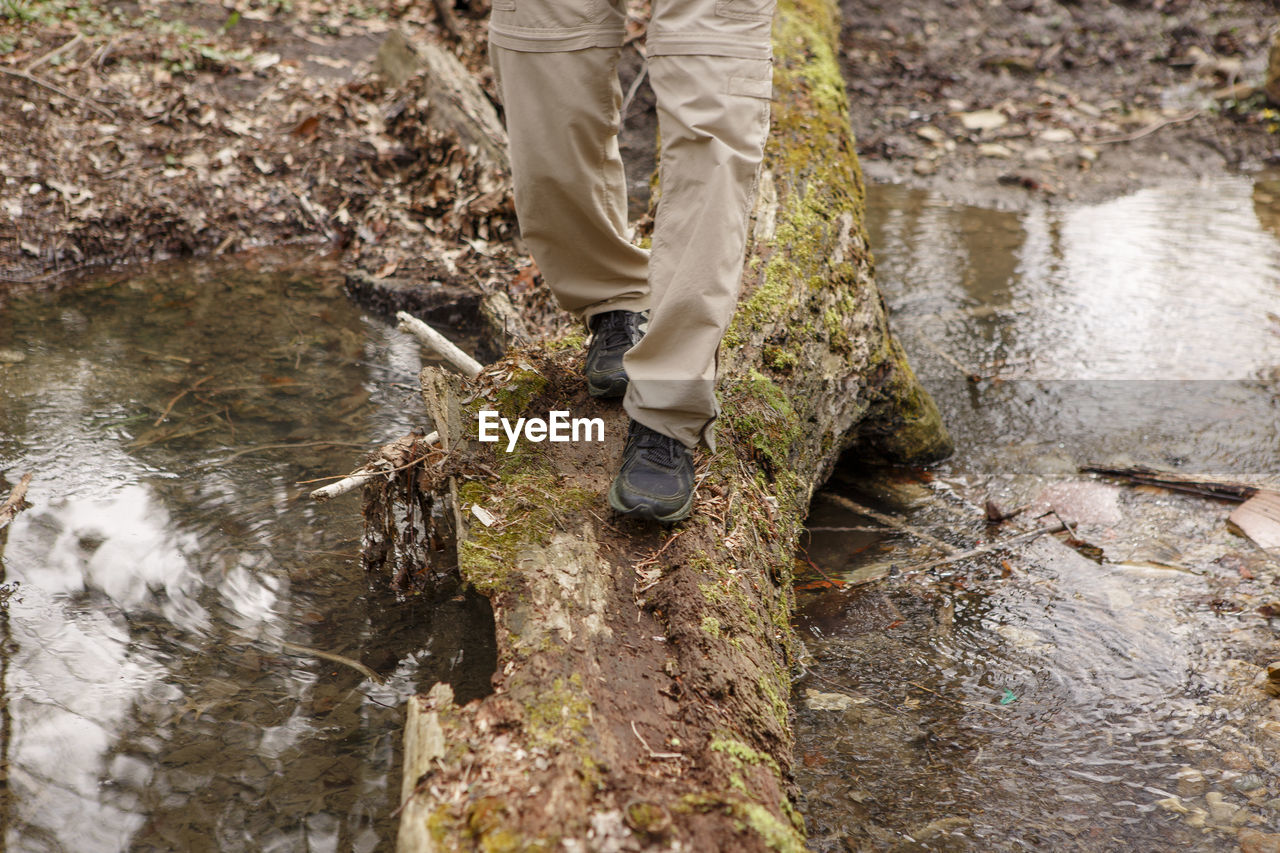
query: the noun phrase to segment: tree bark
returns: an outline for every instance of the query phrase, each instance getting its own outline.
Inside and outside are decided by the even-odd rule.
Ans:
[[[889,329],[863,227],[863,188],[836,58],[837,12],[829,0],[782,0],[775,29],[777,95],[739,311],[723,344],[719,452],[701,458],[693,515],[670,530],[611,517],[604,497],[622,449],[626,420],[619,405],[590,399],[581,376],[581,337],[514,349],[468,384],[428,368],[423,387],[444,449],[421,467],[401,472],[398,487],[369,489],[366,510],[380,565],[403,567],[410,549],[430,539],[420,528],[453,521],[458,575],[492,602],[499,654],[491,696],[458,709],[446,684],[410,701],[399,850],[738,851],[803,849],[803,822],[794,805],[788,701],[795,644],[790,625],[793,557],[810,498],[845,450],[892,462],[927,463],[947,455],[952,447],[933,402],[918,384]],[[605,421],[604,442],[495,444],[476,441],[478,411],[497,410],[506,418],[545,417],[555,409]],[[396,493],[412,510],[407,532],[395,542],[387,524]]]

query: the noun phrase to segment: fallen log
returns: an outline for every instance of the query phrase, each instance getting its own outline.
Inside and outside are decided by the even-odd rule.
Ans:
[[[887,322],[862,224],[863,190],[836,55],[836,9],[828,0],[782,0],[775,31],[777,97],[739,311],[723,344],[719,452],[700,459],[693,516],[670,530],[611,517],[604,497],[621,451],[626,421],[618,405],[588,398],[581,375],[581,336],[514,349],[468,383],[428,367],[422,385],[444,451],[434,461],[399,472],[391,488],[366,488],[367,536],[378,556],[368,566],[424,566],[392,579],[400,585],[428,575],[424,541],[453,541],[458,576],[492,603],[499,651],[491,696],[458,708],[446,684],[409,701],[399,850],[742,851],[803,849],[803,822],[794,805],[788,699],[796,648],[790,624],[793,558],[808,502],[845,450],[891,462],[926,463],[947,455],[952,447],[933,402],[917,382]],[[555,443],[526,439],[512,448],[478,440],[477,420],[484,409],[514,421],[563,411],[605,423],[604,440]],[[397,498],[409,509],[414,522],[395,532]]]

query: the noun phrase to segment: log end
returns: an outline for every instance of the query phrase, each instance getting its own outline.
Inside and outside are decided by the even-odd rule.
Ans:
[[[876,400],[859,428],[855,449],[870,460],[905,465],[929,465],[949,457],[954,451],[954,445],[937,405],[916,377],[898,340],[890,334],[888,339],[887,354],[875,383]]]

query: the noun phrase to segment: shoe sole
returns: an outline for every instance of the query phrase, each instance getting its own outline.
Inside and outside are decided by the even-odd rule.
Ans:
[[[594,398],[605,399],[619,398],[624,396],[628,385],[628,378],[624,376],[604,385],[598,385],[588,377],[587,384],[589,395]]]
[[[690,515],[693,498],[692,492],[684,504],[673,512],[667,515],[657,515],[652,508],[642,504],[635,507],[628,508],[623,505],[618,495],[618,485],[616,480],[608,492],[608,501],[612,509],[616,512],[626,516],[654,521],[664,524],[671,524],[683,520]]]

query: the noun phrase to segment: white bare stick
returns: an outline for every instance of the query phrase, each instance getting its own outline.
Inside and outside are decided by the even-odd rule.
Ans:
[[[29,473],[22,476],[8,497],[0,506],[0,530],[5,527],[26,507],[25,497],[33,475]]]
[[[345,478],[329,485],[313,490],[310,494],[311,498],[319,502],[323,502],[359,489],[375,478],[394,472],[395,468],[391,462],[385,458],[364,467]],[[428,444],[436,444],[439,440],[439,432],[431,432],[423,438],[422,442]]]
[[[421,320],[401,310],[396,315],[399,322],[398,328],[415,336],[429,349],[441,357],[453,366],[468,379],[472,379],[480,373],[483,366],[473,358],[461,350],[443,335]]]

